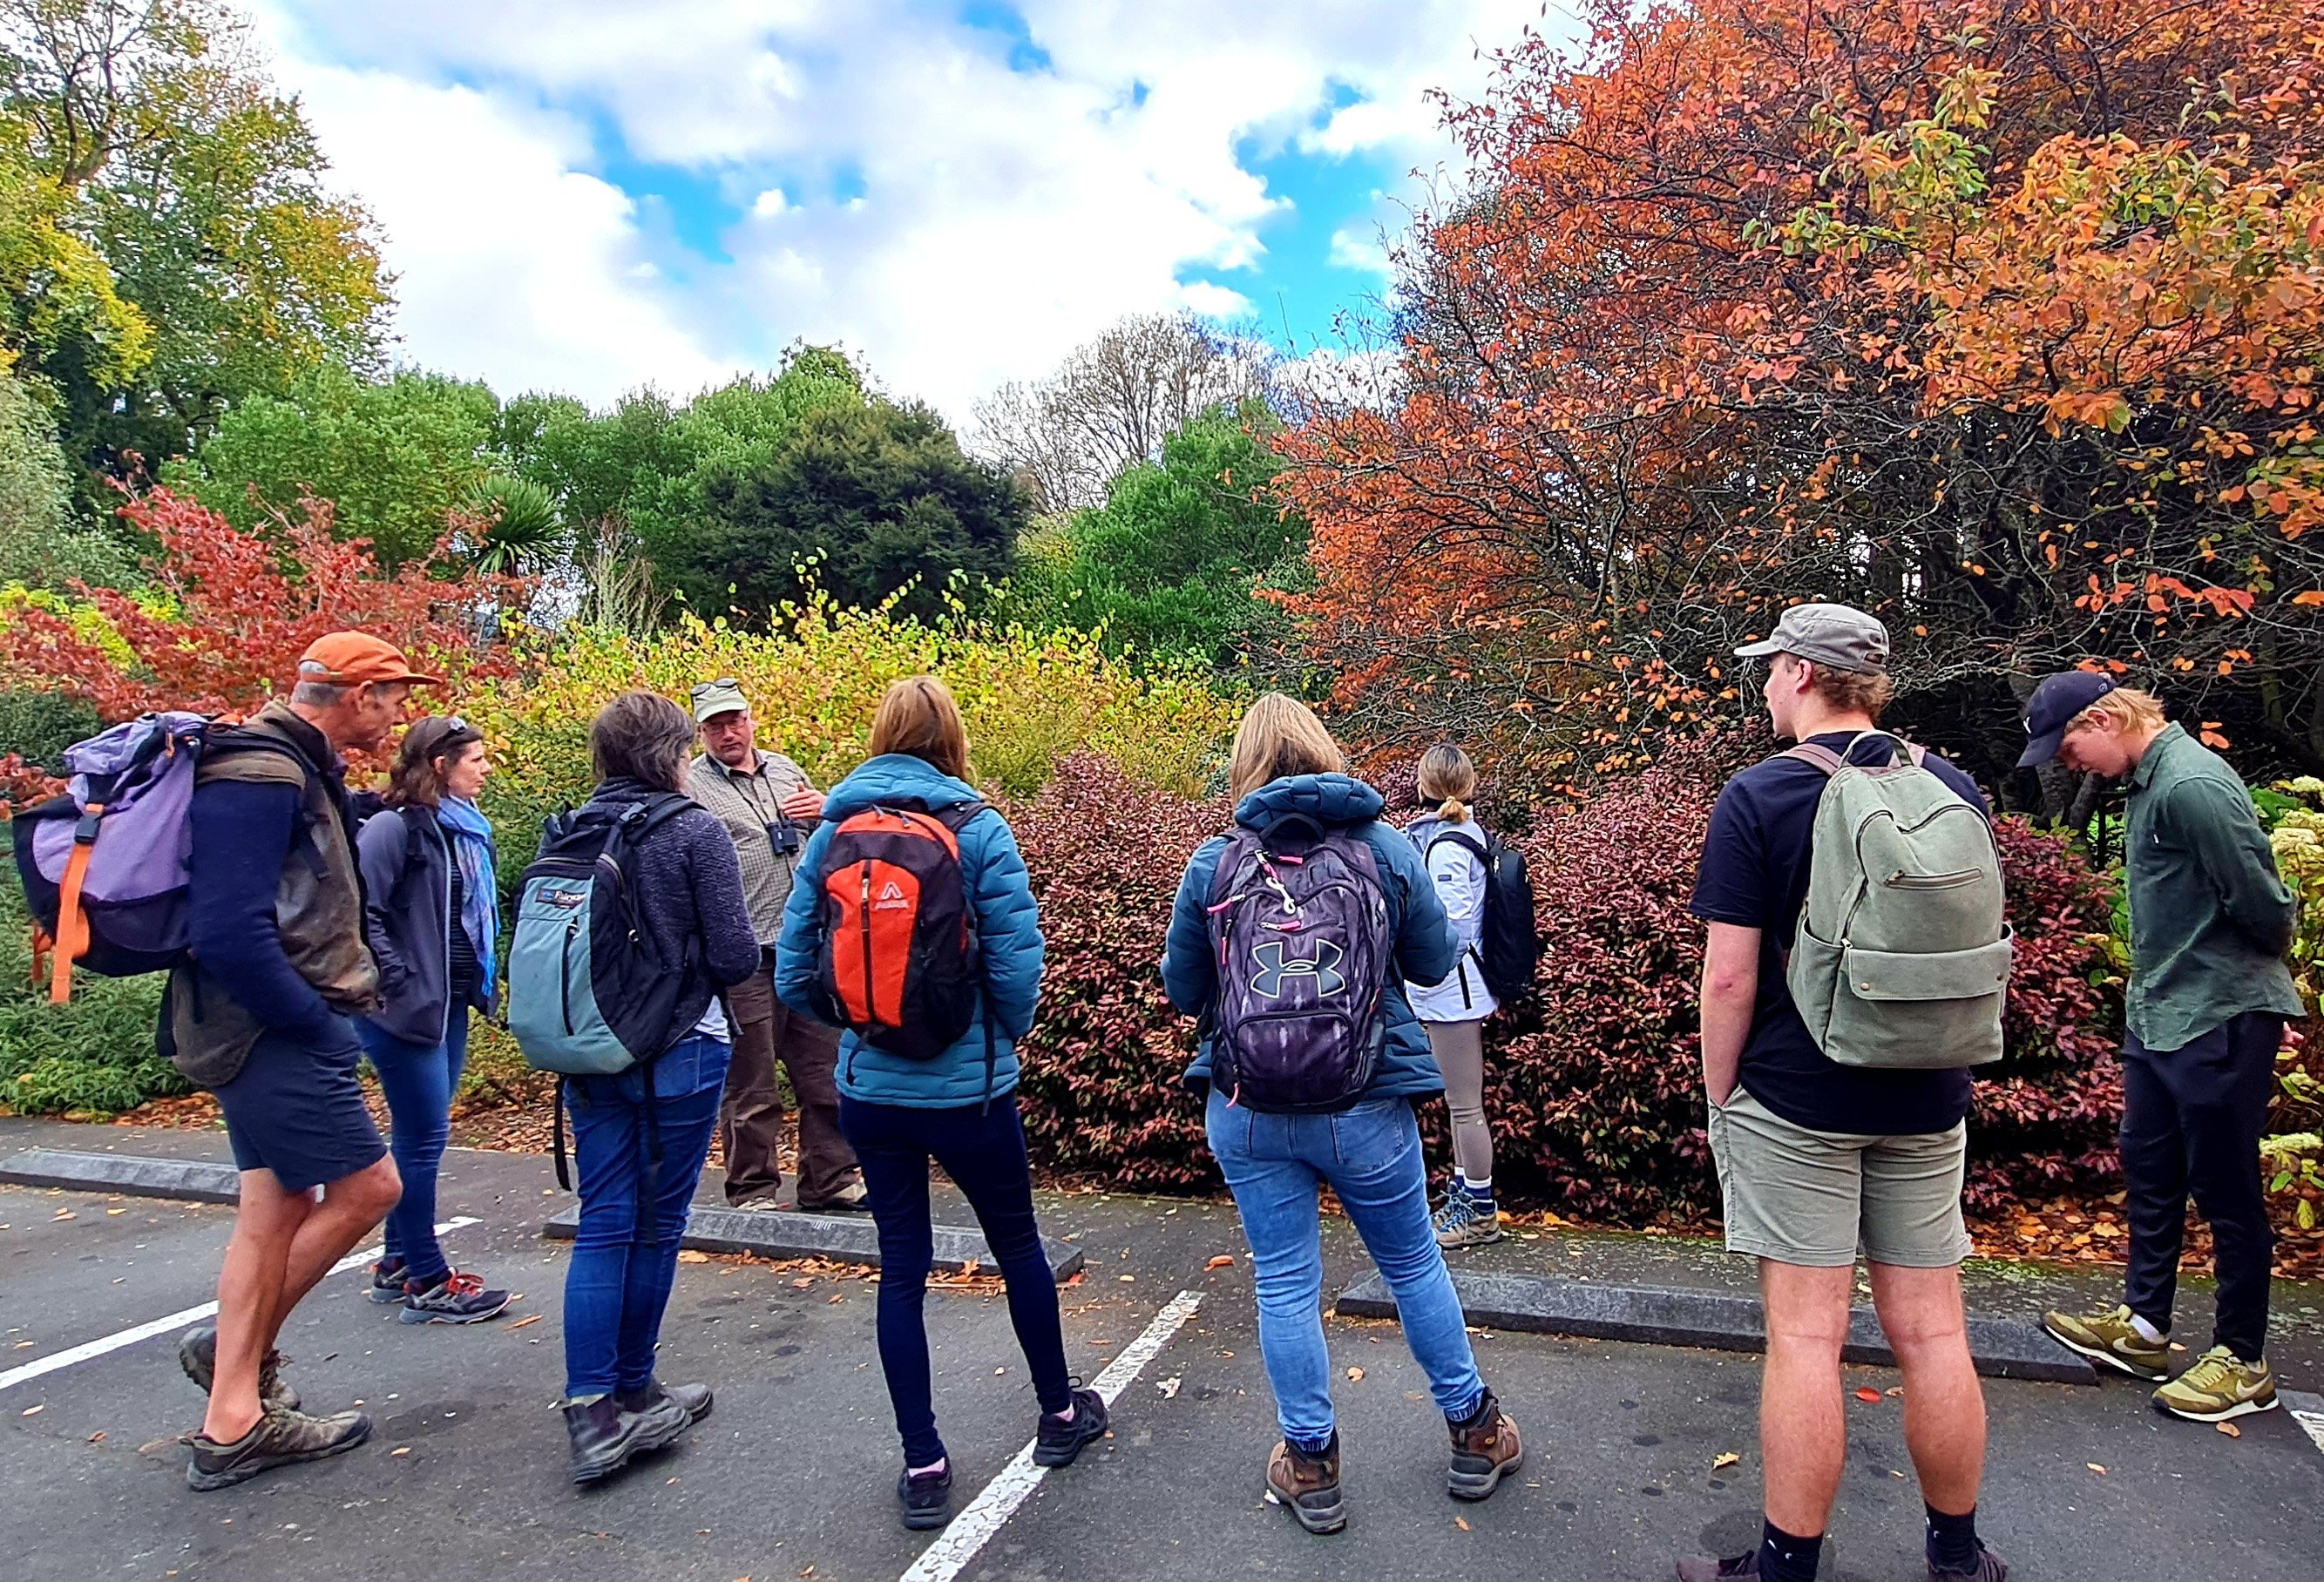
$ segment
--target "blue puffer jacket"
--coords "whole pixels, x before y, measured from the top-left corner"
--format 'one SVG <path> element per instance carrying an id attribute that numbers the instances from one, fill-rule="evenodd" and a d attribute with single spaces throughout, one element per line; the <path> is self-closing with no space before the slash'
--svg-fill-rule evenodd
<path id="1" fill-rule="evenodd" d="M 980 1104 L 987 1095 L 983 1017 L 994 1017 L 996 1038 L 991 1092 L 995 1097 L 1014 1090 L 1019 1072 L 1014 1044 L 1031 1027 L 1045 953 L 1034 899 L 1014 835 L 998 812 L 987 808 L 958 831 L 964 882 L 972 898 L 984 959 L 985 1002 L 966 1033 L 935 1060 L 915 1060 L 862 1044 L 852 1032 L 843 1036 L 837 1082 L 844 1095 L 860 1101 L 931 1108 Z M 807 877 L 819 874 L 834 831 L 840 821 L 878 803 L 916 799 L 932 811 L 979 799 L 975 790 L 917 757 L 891 753 L 869 759 L 828 793 L 822 821 L 805 846 L 783 917 L 774 976 L 776 994 L 793 1011 L 814 1016 L 812 991 L 824 940 L 820 885 Z"/>
<path id="2" fill-rule="evenodd" d="M 1417 848 L 1403 832 L 1379 820 L 1384 800 L 1372 787 L 1342 773 L 1284 777 L 1242 797 L 1234 813 L 1237 823 L 1262 832 L 1287 814 L 1302 814 L 1331 827 L 1352 827 L 1375 854 L 1396 934 L 1394 969 L 1385 988 L 1386 1044 L 1366 1098 L 1426 1095 L 1443 1090 L 1443 1079 L 1403 987 L 1406 980 L 1434 984 L 1452 970 L 1458 953 L 1452 933 Z M 1218 835 L 1198 846 L 1177 891 L 1162 966 L 1165 988 L 1174 1006 L 1191 1016 L 1207 1010 L 1216 988 L 1213 952 L 1206 915 L 1217 865 L 1229 838 Z M 1191 1090 L 1207 1091 L 1212 1054 L 1208 1040 L 1183 1078 Z"/>

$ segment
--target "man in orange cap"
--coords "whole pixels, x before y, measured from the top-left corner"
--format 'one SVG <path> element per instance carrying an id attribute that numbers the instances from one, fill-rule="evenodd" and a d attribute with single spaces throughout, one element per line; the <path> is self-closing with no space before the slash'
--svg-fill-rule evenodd
<path id="1" fill-rule="evenodd" d="M 360 1412 L 309 1416 L 280 1376 L 273 1342 L 290 1310 L 398 1201 L 401 1183 L 366 1108 L 355 1074 L 360 1053 L 350 1014 L 378 1005 L 377 970 L 364 941 L 361 889 L 341 754 L 379 747 L 400 722 L 413 686 L 436 684 L 392 645 L 363 632 L 339 631 L 317 639 L 301 658 L 289 698 L 270 703 L 240 728 L 214 731 L 198 770 L 190 813 L 189 960 L 171 975 L 165 1036 L 171 1059 L 191 1081 L 217 1094 L 240 1173 L 239 1210 L 218 1283 L 218 1320 L 189 1331 L 180 1343 L 180 1365 L 210 1398 L 187 1478 L 195 1490 L 221 1489 L 277 1466 L 338 1454 L 364 1441 L 372 1424 Z"/>

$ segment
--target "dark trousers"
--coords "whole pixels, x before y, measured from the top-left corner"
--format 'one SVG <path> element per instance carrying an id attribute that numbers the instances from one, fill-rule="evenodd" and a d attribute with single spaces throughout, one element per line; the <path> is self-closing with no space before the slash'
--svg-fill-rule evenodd
<path id="1" fill-rule="evenodd" d="M 726 1005 L 733 1033 L 733 1051 L 718 1119 L 718 1132 L 725 1161 L 727 1201 L 735 1204 L 774 1196 L 780 1183 L 778 1152 L 785 1114 L 776 1069 L 782 1064 L 799 1108 L 798 1205 L 809 1209 L 828 1203 L 845 1189 L 857 1163 L 839 1126 L 835 1071 L 838 1053 L 838 1031 L 788 1010 L 773 995 L 770 972 L 763 970 L 727 991 Z"/>
<path id="2" fill-rule="evenodd" d="M 934 1258 L 927 1165 L 933 1157 L 968 1199 L 1006 1284 L 1011 1320 L 1043 1412 L 1062 1412 L 1072 1402 L 1056 1286 L 1040 1243 L 1031 1199 L 1029 1168 L 1014 1094 L 983 1106 L 922 1109 L 842 1099 L 841 1121 L 862 1164 L 882 1256 L 877 1312 L 878 1346 L 908 1467 L 928 1467 L 945 1454 L 933 1414 L 929 1356 L 923 1315 L 926 1283 Z"/>
<path id="3" fill-rule="evenodd" d="M 2213 1232 L 2218 1292 L 2214 1341 L 2248 1362 L 2263 1356 L 2270 1294 L 2273 1242 L 2260 1173 L 2258 1149 L 2274 1087 L 2274 1058 L 2281 1043 L 2284 1020 L 2270 1013 L 2246 1013 L 2171 1052 L 2153 1052 L 2128 1036 L 2124 1053 L 2124 1112 L 2120 1139 L 2130 1242 L 2125 1299 L 2133 1311 L 2159 1329 L 2170 1328 L 2189 1194 Z"/>

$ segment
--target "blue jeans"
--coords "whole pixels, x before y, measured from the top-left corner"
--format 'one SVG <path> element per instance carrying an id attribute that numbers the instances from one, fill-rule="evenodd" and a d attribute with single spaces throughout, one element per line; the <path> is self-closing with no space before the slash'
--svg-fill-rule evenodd
<path id="1" fill-rule="evenodd" d="M 881 1259 L 877 1312 L 878 1346 L 908 1467 L 927 1467 L 945 1455 L 933 1412 L 930 1362 L 923 1314 L 926 1279 L 934 1260 L 927 1166 L 932 1157 L 968 1199 L 1005 1283 L 1011 1320 L 1044 1412 L 1063 1412 L 1072 1399 L 1054 1278 L 1040 1244 L 1033 1207 L 1026 1147 L 1014 1094 L 999 1097 L 989 1106 L 924 1108 L 859 1101 L 842 1094 L 838 1120 L 860 1164 L 878 1232 Z"/>
<path id="2" fill-rule="evenodd" d="M 1374 1259 L 1397 1304 L 1406 1344 L 1427 1376 L 1435 1403 L 1449 1421 L 1466 1420 L 1480 1405 L 1485 1387 L 1474 1363 L 1463 1317 L 1429 1219 L 1421 1142 L 1411 1105 L 1402 1098 L 1372 1099 L 1337 1114 L 1268 1114 L 1233 1106 L 1214 1088 L 1206 1112 L 1207 1138 L 1235 1200 L 1254 1259 L 1261 1351 L 1285 1438 L 1303 1451 L 1321 1452 L 1335 1431 L 1323 1319 L 1318 1182 L 1330 1183 Z"/>
<path id="3" fill-rule="evenodd" d="M 449 1271 L 434 1230 L 438 1207 L 438 1179 L 449 1133 L 448 1111 L 466 1060 L 470 1017 L 463 1006 L 450 1016 L 444 1042 L 432 1045 L 410 1043 L 386 1035 L 368 1021 L 357 1019 L 355 1031 L 378 1075 L 391 1117 L 391 1149 L 403 1183 L 402 1198 L 385 1221 L 384 1258 L 404 1263 L 406 1278 L 432 1285 Z"/>
<path id="4" fill-rule="evenodd" d="M 567 1398 L 641 1389 L 652 1380 L 659 1327 L 674 1281 L 681 1239 L 716 1118 L 731 1051 L 724 1041 L 691 1035 L 653 1062 L 653 1103 L 662 1154 L 658 1170 L 650 1171 L 647 1088 L 640 1072 L 569 1078 L 565 1086 L 578 1177 L 580 1219 L 565 1287 L 564 1313 Z"/>

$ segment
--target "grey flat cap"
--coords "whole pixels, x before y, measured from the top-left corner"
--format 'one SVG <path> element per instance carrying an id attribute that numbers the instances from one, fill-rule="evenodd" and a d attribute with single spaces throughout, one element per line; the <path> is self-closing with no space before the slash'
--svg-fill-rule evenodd
<path id="1" fill-rule="evenodd" d="M 1735 648 L 1737 657 L 1759 658 L 1779 653 L 1844 671 L 1869 674 L 1886 670 L 1890 646 L 1886 625 L 1870 614 L 1843 604 L 1814 602 L 1795 605 L 1784 612 L 1774 632 L 1766 639 Z"/>

